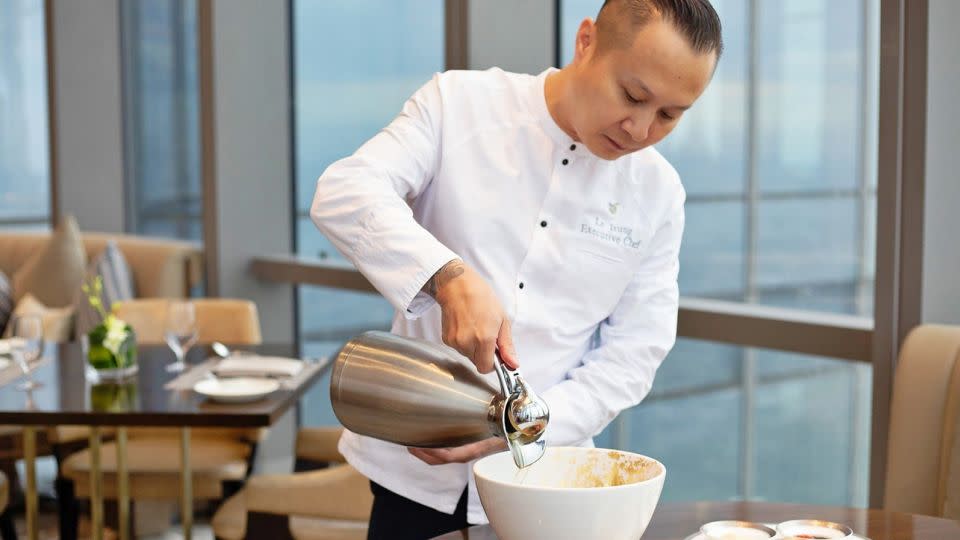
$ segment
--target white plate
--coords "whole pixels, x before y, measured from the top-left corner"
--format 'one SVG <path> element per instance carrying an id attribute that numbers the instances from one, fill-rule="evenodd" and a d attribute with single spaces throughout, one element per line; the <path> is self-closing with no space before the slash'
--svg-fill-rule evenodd
<path id="1" fill-rule="evenodd" d="M 209 378 L 198 381 L 193 388 L 195 392 L 215 401 L 227 403 L 245 403 L 260 400 L 280 388 L 280 383 L 273 379 L 239 377 L 221 379 Z"/>

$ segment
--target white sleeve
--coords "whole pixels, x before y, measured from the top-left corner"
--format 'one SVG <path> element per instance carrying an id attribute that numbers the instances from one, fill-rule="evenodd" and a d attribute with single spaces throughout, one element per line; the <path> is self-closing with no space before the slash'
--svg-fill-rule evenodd
<path id="1" fill-rule="evenodd" d="M 438 168 L 441 150 L 442 107 L 438 73 L 407 101 L 398 117 L 350 156 L 331 164 L 319 178 L 311 212 L 312 221 L 394 307 L 414 318 L 433 305 L 433 299 L 419 291 L 429 278 L 457 255 L 416 222 L 407 201 L 415 200 L 432 180 Z"/>
<path id="2" fill-rule="evenodd" d="M 620 412 L 639 403 L 649 393 L 657 369 L 675 343 L 679 293 L 677 281 L 679 264 L 678 256 L 684 225 L 683 201 L 681 196 L 679 207 L 675 207 L 664 224 L 655 232 L 646 257 L 611 314 L 600 326 L 599 345 L 585 354 L 581 365 L 570 371 L 565 379 L 542 394 L 550 409 L 550 420 L 544 437 L 550 446 L 577 444 L 600 433 Z"/>

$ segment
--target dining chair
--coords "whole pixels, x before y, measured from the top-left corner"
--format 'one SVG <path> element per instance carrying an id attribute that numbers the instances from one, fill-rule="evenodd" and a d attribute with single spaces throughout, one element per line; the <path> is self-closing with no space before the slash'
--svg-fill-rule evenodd
<path id="1" fill-rule="evenodd" d="M 926 324 L 914 328 L 908 335 L 901 348 L 893 382 L 884 504 L 886 510 L 960 519 L 960 326 Z"/>
<path id="2" fill-rule="evenodd" d="M 127 462 L 131 499 L 134 503 L 134 518 L 141 534 L 156 532 L 169 525 L 170 515 L 180 494 L 180 429 L 174 428 L 130 427 L 128 431 Z M 265 436 L 266 429 L 218 428 L 192 428 L 191 433 L 190 460 L 194 500 L 217 500 L 236 492 L 250 472 L 257 444 Z M 255 304 L 245 300 L 218 298 L 193 299 L 198 331 L 197 345 L 205 345 L 216 341 L 241 346 L 259 345 L 262 341 L 258 314 Z M 61 539 L 76 538 L 78 517 L 76 499 L 90 497 L 91 450 L 87 447 L 62 457 L 57 488 L 60 510 Z M 136 299 L 118 303 L 114 309 L 117 316 L 132 326 L 139 344 L 156 345 L 163 343 L 163 331 L 169 299 Z M 100 459 L 104 499 L 116 501 L 116 442 L 108 441 L 101 444 Z M 58 440 L 88 436 L 88 428 L 61 428 L 56 429 Z M 162 501 L 170 504 L 145 503 L 151 507 L 149 512 L 137 512 L 138 506 L 145 506 L 143 501 Z M 155 527 L 156 531 L 145 530 Z"/>
<path id="3" fill-rule="evenodd" d="M 244 345 L 260 344 L 262 340 L 260 325 L 256 305 L 248 300 L 221 298 L 197 298 L 189 301 L 194 305 L 198 335 L 198 343 L 207 344 L 217 341 L 229 344 Z M 125 321 L 133 327 L 137 337 L 137 342 L 143 344 L 164 344 L 164 323 L 171 300 L 164 298 L 150 298 L 124 301 L 116 303 L 113 310 L 117 317 Z"/>
<path id="4" fill-rule="evenodd" d="M 298 432 L 296 450 L 298 462 L 326 464 L 327 468 L 290 474 L 252 476 L 241 491 L 228 499 L 215 514 L 212 521 L 214 535 L 219 540 L 234 540 L 268 538 L 279 540 L 365 540 L 373 500 L 368 479 L 347 463 L 336 448 L 342 429 L 338 427 L 303 428 Z"/>

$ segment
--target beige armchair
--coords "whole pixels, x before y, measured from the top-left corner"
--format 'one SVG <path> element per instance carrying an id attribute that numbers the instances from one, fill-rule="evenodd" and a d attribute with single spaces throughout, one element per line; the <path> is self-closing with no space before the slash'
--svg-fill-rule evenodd
<path id="1" fill-rule="evenodd" d="M 235 540 L 260 538 L 310 540 L 365 540 L 373 499 L 367 479 L 343 460 L 336 447 L 342 428 L 304 428 L 299 432 L 296 446 L 298 459 L 331 464 L 329 468 L 285 475 L 268 475 L 251 477 L 241 491 L 226 501 L 216 513 L 212 521 L 215 537 L 220 540 Z"/>
<path id="2" fill-rule="evenodd" d="M 176 240 L 152 238 L 130 235 L 88 232 L 80 234 L 89 260 L 102 252 L 109 240 L 114 240 L 130 266 L 137 294 L 141 297 L 166 297 L 173 298 L 189 296 L 191 289 L 202 281 L 203 273 L 203 251 L 197 243 Z M 49 232 L 2 231 L 0 235 L 0 270 L 11 276 L 36 253 L 42 248 L 50 236 Z"/>
<path id="3" fill-rule="evenodd" d="M 262 338 L 256 305 L 248 300 L 217 298 L 197 298 L 190 301 L 194 304 L 198 334 L 198 342 L 207 344 L 217 341 L 239 345 L 250 345 L 262 343 Z M 164 323 L 170 300 L 165 298 L 150 298 L 119 302 L 112 308 L 117 316 L 132 326 L 137 335 L 138 344 L 164 344 Z"/>
<path id="4" fill-rule="evenodd" d="M 922 325 L 911 331 L 901 349 L 894 379 L 887 461 L 884 506 L 889 510 L 960 519 L 960 326 Z"/>
<path id="5" fill-rule="evenodd" d="M 164 527 L 169 519 L 169 512 L 180 493 L 179 430 L 174 428 L 132 428 L 128 430 L 127 455 L 131 499 L 137 503 L 141 501 L 170 501 L 169 505 L 156 508 L 152 511 L 159 519 L 158 527 Z M 256 442 L 266 433 L 262 429 L 196 428 L 191 430 L 191 465 L 194 499 L 219 499 L 231 493 L 223 488 L 225 484 L 239 487 L 249 472 Z M 208 344 L 215 341 L 239 345 L 256 345 L 262 341 L 256 306 L 250 301 L 229 299 L 195 299 L 199 344 Z M 66 502 L 76 498 L 89 498 L 91 451 L 86 448 L 67 457 L 61 464 L 60 476 L 70 484 L 58 493 L 61 499 L 61 537 L 75 538 L 77 517 L 75 507 Z M 168 299 L 138 299 L 118 304 L 117 313 L 134 328 L 139 343 L 156 344 L 161 342 L 163 329 Z M 116 442 L 107 442 L 101 445 L 100 458 L 105 499 L 116 499 Z M 58 427 L 57 436 L 61 438 L 76 435 Z"/>

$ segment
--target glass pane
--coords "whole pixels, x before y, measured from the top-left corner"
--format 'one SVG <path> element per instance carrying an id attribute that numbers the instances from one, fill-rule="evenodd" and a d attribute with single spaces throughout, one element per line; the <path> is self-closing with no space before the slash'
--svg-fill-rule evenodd
<path id="1" fill-rule="evenodd" d="M 779 2 L 758 2 L 759 34 L 756 45 L 761 52 L 757 70 L 762 91 L 757 93 L 759 128 L 757 143 L 760 189 L 765 192 L 787 192 L 846 189 L 853 190 L 864 180 L 861 175 L 865 89 L 863 1 L 784 0 Z"/>
<path id="2" fill-rule="evenodd" d="M 750 407 L 753 424 L 750 428 L 753 447 L 750 456 L 751 485 L 748 497 L 754 499 L 863 507 L 867 505 L 871 399 L 871 368 L 868 364 L 847 362 L 764 350 L 750 350 L 755 357 L 756 370 L 750 380 L 756 390 Z"/>
<path id="3" fill-rule="evenodd" d="M 293 4 L 296 177 L 297 251 L 300 255 L 337 259 L 343 258 L 311 222 L 307 214 L 313 197 L 317 178 L 333 161 L 348 156 L 394 118 L 407 98 L 435 72 L 444 70 L 444 0 L 406 0 L 385 2 L 381 0 L 343 0 L 319 2 L 308 0 L 295 0 Z M 349 337 L 370 329 L 389 329 L 393 313 L 392 307 L 378 295 L 302 286 L 298 289 L 301 345 L 304 354 L 315 356 L 334 354 Z M 303 409 L 305 425 L 321 425 L 336 422 L 329 405 L 327 385 L 321 382 L 307 395 Z"/>
<path id="4" fill-rule="evenodd" d="M 759 206 L 756 286 L 760 291 L 773 293 L 768 298 L 778 298 L 778 294 L 795 291 L 793 307 L 847 313 L 854 313 L 854 287 L 858 280 L 863 257 L 859 223 L 866 218 L 860 215 L 856 199 L 845 197 L 833 197 L 824 199 L 792 199 L 761 202 Z M 761 296 L 760 301 L 769 296 Z"/>
<path id="5" fill-rule="evenodd" d="M 43 0 L 8 0 L 0 3 L 0 76 L 0 228 L 45 226 L 50 221 L 50 192 L 45 33 L 44 26 L 45 17 Z"/>
<path id="6" fill-rule="evenodd" d="M 625 412 L 595 441 L 598 445 L 622 448 L 658 458 L 667 466 L 669 479 L 662 495 L 667 501 L 690 500 L 755 499 L 817 504 L 865 506 L 867 502 L 871 385 L 871 369 L 868 364 L 731 346 L 682 339 L 659 370 L 652 391 L 642 404 Z"/>
<path id="7" fill-rule="evenodd" d="M 202 214 L 199 124 L 199 88 L 197 66 L 196 0 L 144 0 L 120 3 L 123 44 L 122 50 L 124 95 L 125 149 L 128 189 L 127 223 L 132 232 L 145 235 L 174 237 L 200 241 L 202 237 Z"/>
<path id="8" fill-rule="evenodd" d="M 743 297 L 745 284 L 745 261 L 743 257 L 746 242 L 745 203 L 740 201 L 726 202 L 688 201 L 686 205 L 686 220 L 683 244 L 680 256 L 680 275 L 681 291 L 684 295 L 738 300 Z"/>

